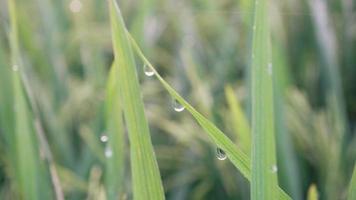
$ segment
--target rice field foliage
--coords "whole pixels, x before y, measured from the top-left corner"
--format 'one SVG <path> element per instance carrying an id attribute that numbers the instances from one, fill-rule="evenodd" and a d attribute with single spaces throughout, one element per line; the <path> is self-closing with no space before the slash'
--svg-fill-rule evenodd
<path id="1" fill-rule="evenodd" d="M 356 121 L 355 54 L 355 3 L 351 1 L 331 1 L 317 0 L 305 1 L 245 0 L 189 0 L 173 1 L 155 0 L 109 1 L 91 0 L 5 0 L 0 3 L 0 199 L 96 199 L 176 199 L 325 199 L 355 199 Z"/>

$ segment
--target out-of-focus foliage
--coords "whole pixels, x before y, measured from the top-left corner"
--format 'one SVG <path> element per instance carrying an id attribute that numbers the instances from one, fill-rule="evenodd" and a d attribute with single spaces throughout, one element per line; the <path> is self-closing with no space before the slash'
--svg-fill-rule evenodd
<path id="1" fill-rule="evenodd" d="M 115 195 L 120 194 L 120 199 L 132 199 L 132 194 L 128 139 L 125 130 L 123 135 L 111 135 L 120 129 L 112 118 L 120 119 L 120 112 L 115 103 L 106 101 L 108 96 L 115 99 L 114 93 L 107 93 L 108 72 L 113 61 L 108 1 L 96 0 L 15 0 L 22 76 L 15 76 L 12 67 L 10 41 L 12 29 L 7 0 L 2 0 L 0 7 L 0 199 L 17 199 L 26 193 L 25 185 L 32 182 L 33 172 L 40 173 L 42 182 L 31 196 L 53 195 L 53 200 L 57 198 L 56 187 L 63 191 L 65 199 L 113 199 Z M 354 21 L 356 14 L 356 4 L 353 0 L 331 1 L 322 0 L 288 1 L 269 0 L 269 5 L 274 83 L 274 108 L 279 186 L 294 199 L 306 199 L 310 185 L 315 183 L 320 199 L 347 199 L 350 181 L 356 158 L 356 70 L 355 66 L 356 28 Z M 145 54 L 165 80 L 170 84 L 197 110 L 210 120 L 242 149 L 250 149 L 250 145 L 240 141 L 250 141 L 249 134 L 241 131 L 250 131 L 251 116 L 250 73 L 252 45 L 253 1 L 245 0 L 181 0 L 177 1 L 155 0 L 118 1 L 127 27 Z M 216 147 L 188 112 L 176 113 L 172 107 L 172 99 L 156 78 L 144 76 L 143 62 L 137 58 L 137 70 L 153 145 L 158 163 L 166 199 L 250 199 L 249 184 L 230 162 L 216 159 Z M 16 171 L 25 166 L 40 166 L 22 179 Z M 38 132 L 38 123 L 42 128 L 45 141 L 53 158 L 49 160 Z M 242 115 L 234 107 L 237 101 L 241 107 Z M 59 177 L 58 183 L 53 178 L 53 169 Z M 27 95 L 28 88 L 33 94 L 33 100 Z M 47 194 L 35 194 L 39 191 L 52 191 Z M 21 112 L 15 105 L 21 102 Z M 246 117 L 246 125 L 243 119 L 236 119 L 242 116 Z M 107 112 L 111 108 L 119 113 Z"/>

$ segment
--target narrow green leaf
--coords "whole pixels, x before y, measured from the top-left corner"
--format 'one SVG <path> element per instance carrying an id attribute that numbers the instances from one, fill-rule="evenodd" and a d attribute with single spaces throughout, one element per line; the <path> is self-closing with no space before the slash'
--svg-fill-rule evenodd
<path id="1" fill-rule="evenodd" d="M 271 189 L 277 185 L 277 170 L 275 146 L 274 125 L 273 90 L 273 68 L 272 64 L 269 27 L 268 2 L 267 0 L 255 0 L 255 12 L 253 30 L 252 64 L 251 68 L 252 110 L 252 171 L 251 194 L 251 199 L 256 200 L 261 199 L 272 200 L 276 199 L 275 190 Z"/>
<path id="2" fill-rule="evenodd" d="M 272 44 L 273 54 L 272 56 L 274 69 L 273 67 L 274 100 L 275 122 L 276 142 L 278 166 L 278 178 L 279 184 L 292 198 L 297 199 L 302 199 L 302 193 L 300 171 L 297 162 L 296 154 L 293 141 L 291 137 L 291 134 L 287 127 L 287 121 L 285 115 L 285 108 L 286 104 L 285 97 L 287 88 L 290 84 L 288 79 L 289 73 L 287 69 L 287 65 L 285 52 L 285 48 L 281 44 L 281 39 L 280 35 L 274 35 Z"/>
<path id="3" fill-rule="evenodd" d="M 251 144 L 250 127 L 247 120 L 246 116 L 244 114 L 240 104 L 234 93 L 234 92 L 231 86 L 226 86 L 225 89 L 225 94 L 229 108 L 231 111 L 232 117 L 230 117 L 234 120 L 232 125 L 235 133 L 236 133 L 237 137 L 237 143 L 241 148 L 247 155 L 250 155 L 251 148 Z"/>
<path id="4" fill-rule="evenodd" d="M 118 84 L 116 73 L 117 68 L 113 65 L 110 71 L 109 78 L 107 86 L 106 103 L 106 116 L 107 132 L 108 141 L 105 148 L 105 155 L 109 151 L 113 152 L 111 156 L 106 155 L 107 159 L 106 164 L 106 178 L 107 198 L 110 200 L 114 200 L 118 199 L 120 195 L 123 191 L 123 187 L 125 160 L 125 141 L 123 125 L 122 112 L 121 102 L 119 97 L 119 93 Z"/>
<path id="5" fill-rule="evenodd" d="M 165 81 L 155 69 L 152 64 L 148 61 L 135 41 L 127 31 L 127 33 L 129 38 L 134 48 L 145 64 L 151 68 L 154 72 L 156 76 L 161 83 L 164 87 L 170 94 L 173 97 L 182 105 L 185 106 L 186 110 L 190 112 L 200 125 L 206 132 L 212 141 L 220 148 L 225 152 L 227 156 L 237 169 L 249 180 L 251 180 L 250 158 L 242 151 L 220 130 L 216 126 L 197 111 L 183 98 Z M 278 199 L 284 200 L 291 199 L 284 191 L 279 188 L 280 187 L 275 186 L 275 190 L 278 195 Z"/>
<path id="6" fill-rule="evenodd" d="M 47 158 L 46 150 L 43 145 L 40 145 L 40 139 L 45 140 L 37 135 L 36 134 L 34 125 L 38 126 L 39 122 L 34 118 L 30 110 L 29 102 L 27 101 L 29 97 L 25 90 L 26 90 L 23 75 L 23 69 L 18 39 L 18 28 L 16 4 L 15 0 L 9 0 L 8 4 L 10 19 L 11 31 L 9 35 L 12 67 L 12 86 L 14 103 L 13 107 L 14 115 L 14 134 L 15 156 L 16 185 L 21 198 L 32 200 L 43 199 L 49 199 L 53 194 L 52 185 L 55 189 L 57 199 L 63 199 L 62 195 L 58 195 L 58 193 L 62 194 L 61 191 L 56 189 L 58 182 L 51 182 L 49 172 L 53 175 L 54 169 L 53 163 L 48 160 L 49 167 L 49 171 L 47 171 L 45 163 L 43 161 Z"/>
<path id="7" fill-rule="evenodd" d="M 40 171 L 41 167 L 39 165 L 39 151 L 35 148 L 37 144 L 34 140 L 34 134 L 33 129 L 29 120 L 29 111 L 26 102 L 25 97 L 21 83 L 20 76 L 18 72 L 14 72 L 13 75 L 14 104 L 15 114 L 15 142 L 17 154 L 16 155 L 17 159 L 16 160 L 17 172 L 18 180 L 20 189 L 23 196 L 29 199 L 40 199 Z"/>
<path id="8" fill-rule="evenodd" d="M 352 177 L 349 185 L 348 194 L 348 200 L 356 200 L 356 166 L 355 164 Z"/>
<path id="9" fill-rule="evenodd" d="M 114 52 L 115 56 L 115 67 L 118 67 L 116 72 L 119 82 L 119 93 L 122 101 L 125 121 L 128 129 L 130 143 L 131 163 L 133 183 L 133 194 L 135 199 L 150 199 L 155 200 L 164 199 L 164 194 L 157 162 L 155 156 L 149 132 L 148 124 L 145 117 L 144 108 L 140 91 L 132 49 L 127 37 L 126 30 L 120 11 L 117 4 L 114 0 L 109 1 Z"/>

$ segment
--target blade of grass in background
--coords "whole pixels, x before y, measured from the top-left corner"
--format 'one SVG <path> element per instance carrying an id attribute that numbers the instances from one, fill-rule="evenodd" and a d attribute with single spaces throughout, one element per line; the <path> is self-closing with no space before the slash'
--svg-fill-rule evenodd
<path id="1" fill-rule="evenodd" d="M 11 155 L 14 153 L 14 138 L 12 134 L 14 125 L 13 119 L 14 115 L 12 106 L 13 104 L 12 78 L 12 72 L 11 67 L 7 65 L 8 61 L 9 60 L 5 60 L 5 50 L 3 41 L 0 41 L 0 103 L 1 101 L 0 108 L 0 130 L 2 134 L 0 135 L 3 143 L 3 148 L 6 148 L 9 154 L 8 155 L 12 163 L 14 156 L 15 155 Z"/>
<path id="2" fill-rule="evenodd" d="M 17 185 L 23 198 L 34 199 L 46 199 L 55 194 L 56 198 L 60 200 L 64 198 L 60 185 L 59 180 L 48 145 L 45 140 L 43 130 L 40 123 L 39 118 L 33 117 L 30 111 L 29 102 L 32 106 L 33 112 L 37 114 L 33 100 L 29 93 L 29 87 L 25 86 L 22 78 L 24 75 L 18 39 L 18 28 L 16 4 L 14 0 L 8 1 L 10 19 L 11 31 L 9 37 L 11 53 L 11 58 L 13 74 L 12 77 L 14 97 L 14 116 L 15 126 L 14 130 L 15 134 L 16 157 Z M 49 169 L 49 174 L 46 168 L 48 166 L 42 161 L 46 159 Z M 53 193 L 50 182 L 50 177 L 54 188 L 54 193 Z M 40 153 L 41 153 L 43 160 L 40 160 Z"/>
<path id="3" fill-rule="evenodd" d="M 272 200 L 277 198 L 274 188 L 278 185 L 277 176 L 277 169 L 275 145 L 274 124 L 274 112 L 273 105 L 274 101 L 273 92 L 273 66 L 272 66 L 270 33 L 269 28 L 268 0 L 255 0 L 255 9 L 253 31 L 252 62 L 251 70 L 252 108 L 252 167 L 251 198 L 253 200 L 263 199 Z"/>
<path id="4" fill-rule="evenodd" d="M 8 54 L 5 54 L 5 46 L 3 40 L 0 39 L 0 102 L 0 149 L 1 153 L 0 157 L 0 161 L 5 161 L 1 165 L 5 168 L 6 176 L 3 176 L 11 181 L 16 181 L 16 172 L 15 168 L 16 164 L 16 151 L 14 132 L 14 117 L 13 106 L 12 75 L 12 71 L 9 65 L 9 60 L 4 58 Z M 6 191 L 0 193 L 0 199 L 6 199 L 6 195 L 11 192 Z"/>
<path id="5" fill-rule="evenodd" d="M 39 157 L 39 153 L 38 144 L 35 137 L 33 127 L 31 126 L 30 115 L 26 101 L 20 77 L 19 72 L 14 72 L 13 75 L 15 120 L 15 132 L 16 158 L 17 184 L 18 182 L 19 192 L 22 197 L 26 197 L 26 199 L 30 199 L 34 200 L 39 199 L 46 199 L 50 197 L 51 190 L 48 186 L 48 175 L 44 169 Z"/>
<path id="6" fill-rule="evenodd" d="M 353 173 L 350 183 L 348 187 L 349 187 L 348 192 L 348 200 L 356 200 L 356 164 L 353 171 Z"/>
<path id="7" fill-rule="evenodd" d="M 109 0 L 113 44 L 115 59 L 116 57 L 115 67 L 117 68 L 116 75 L 119 81 L 118 83 L 119 87 L 118 90 L 123 106 L 125 121 L 128 129 L 130 144 L 131 164 L 133 184 L 133 193 L 134 199 L 150 199 L 155 200 L 164 199 L 164 193 L 161 181 L 158 167 L 150 137 L 148 124 L 145 117 L 144 108 L 140 91 L 139 85 L 133 53 L 127 37 L 126 30 L 118 5 L 114 0 Z"/>
<path id="8" fill-rule="evenodd" d="M 274 78 L 273 82 L 274 88 L 273 87 L 275 97 L 274 98 L 275 124 L 277 149 L 278 165 L 278 177 L 279 185 L 294 199 L 302 199 L 302 193 L 300 173 L 298 162 L 296 157 L 294 145 L 291 136 L 291 134 L 288 130 L 286 125 L 287 121 L 285 117 L 285 97 L 287 89 L 289 85 L 289 75 L 287 70 L 286 55 L 283 53 L 285 48 L 280 43 L 281 39 L 281 35 L 277 35 L 272 39 L 273 49 L 273 62 L 274 70 L 273 72 Z"/>
<path id="9" fill-rule="evenodd" d="M 127 31 L 127 33 L 129 38 L 134 48 L 140 57 L 147 66 L 151 68 L 155 75 L 169 93 L 174 98 L 183 106 L 189 111 L 199 124 L 206 132 L 214 143 L 225 152 L 227 156 L 233 164 L 241 173 L 245 177 L 249 180 L 251 180 L 251 176 L 250 161 L 249 157 L 243 152 L 220 130 L 216 126 L 197 111 L 183 98 L 164 80 L 147 59 L 135 41 Z M 278 195 L 278 199 L 291 199 L 287 194 L 276 185 L 275 186 L 274 190 Z"/>
<path id="10" fill-rule="evenodd" d="M 232 116 L 230 117 L 234 120 L 232 125 L 235 133 L 237 136 L 237 143 L 241 148 L 247 155 L 250 155 L 251 149 L 251 138 L 250 127 L 247 120 L 246 116 L 245 116 L 238 100 L 234 93 L 234 92 L 231 86 L 227 86 L 225 89 L 225 93 L 228 105 L 231 111 Z"/>
<path id="11" fill-rule="evenodd" d="M 338 57 L 338 48 L 337 37 L 333 26 L 332 19 L 329 14 L 327 1 L 319 0 L 308 1 L 312 15 L 312 19 L 315 27 L 316 39 L 317 40 L 321 57 L 321 76 L 323 85 L 322 85 L 326 107 L 329 112 L 329 116 L 330 120 L 328 124 L 330 125 L 329 129 L 331 129 L 331 136 L 336 143 L 337 147 L 334 151 L 330 150 L 329 155 L 328 162 L 324 171 L 321 176 L 324 180 L 325 184 L 321 189 L 326 194 L 327 198 L 331 200 L 336 199 L 340 196 L 341 178 L 344 178 L 342 172 L 345 171 L 342 161 L 347 160 L 343 157 L 344 155 L 345 147 L 344 143 L 347 142 L 348 134 L 347 135 L 348 129 L 346 121 L 347 118 L 346 113 L 345 104 L 340 73 Z M 336 173 L 328 173 L 333 170 Z"/>
<path id="12" fill-rule="evenodd" d="M 125 142 L 123 122 L 122 116 L 122 112 L 121 101 L 119 97 L 119 91 L 117 78 L 117 74 L 115 64 L 113 64 L 110 71 L 109 76 L 107 87 L 106 100 L 106 114 L 107 128 L 108 146 L 105 147 L 105 151 L 111 150 L 112 152 L 111 156 L 106 155 L 107 159 L 106 164 L 106 177 L 107 199 L 111 200 L 115 200 L 119 198 L 124 191 L 123 187 L 125 164 Z"/>

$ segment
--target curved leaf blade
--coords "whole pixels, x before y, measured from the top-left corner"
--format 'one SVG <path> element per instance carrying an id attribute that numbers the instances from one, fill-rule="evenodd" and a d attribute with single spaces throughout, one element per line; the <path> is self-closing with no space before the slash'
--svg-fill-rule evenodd
<path id="1" fill-rule="evenodd" d="M 133 183 L 133 191 L 134 199 L 142 200 L 150 199 L 155 200 L 164 199 L 164 194 L 157 162 L 155 156 L 149 132 L 148 124 L 145 117 L 144 108 L 140 92 L 135 63 L 131 46 L 128 40 L 124 23 L 118 5 L 114 0 L 109 0 L 112 35 L 115 58 L 116 60 L 114 64 L 117 69 L 117 75 L 119 82 L 119 93 L 122 101 L 125 121 L 127 125 L 130 143 L 131 163 Z"/>
<path id="2" fill-rule="evenodd" d="M 206 132 L 212 141 L 220 148 L 225 152 L 227 156 L 233 164 L 242 174 L 246 178 L 250 181 L 251 179 L 250 158 L 242 151 L 219 129 L 211 122 L 201 114 L 174 90 L 160 75 L 155 69 L 145 56 L 131 35 L 127 32 L 129 38 L 133 47 L 139 56 L 147 66 L 149 66 L 163 86 L 170 94 L 173 97 L 182 105 L 185 106 L 186 110 L 190 112 L 200 125 Z M 278 195 L 278 199 L 285 200 L 291 199 L 283 190 L 276 186 L 274 190 L 275 190 Z"/>

